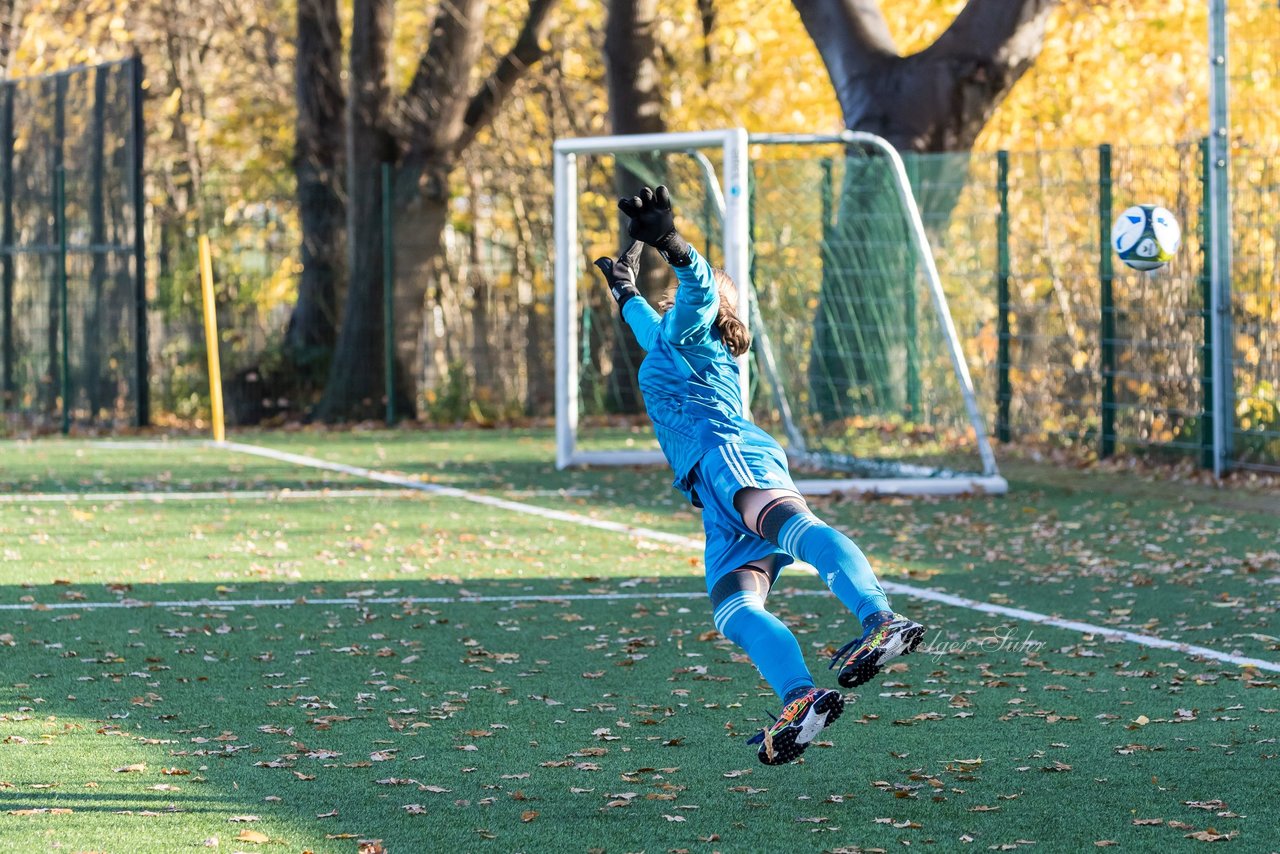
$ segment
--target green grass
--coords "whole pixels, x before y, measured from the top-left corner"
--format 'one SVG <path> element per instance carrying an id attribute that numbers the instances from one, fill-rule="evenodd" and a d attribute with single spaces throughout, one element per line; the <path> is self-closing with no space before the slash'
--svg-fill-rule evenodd
<path id="1" fill-rule="evenodd" d="M 106 493 L 123 491 L 153 493 L 184 491 L 344 488 L 368 485 L 340 474 L 311 469 L 251 456 L 230 457 L 223 451 L 192 440 L 177 440 L 140 447 L 127 441 L 90 445 L 81 442 L 47 441 L 0 441 L 0 495 L 32 493 Z"/>
<path id="2" fill-rule="evenodd" d="M 1275 675 L 901 597 L 894 603 L 930 626 L 925 648 L 870 685 L 798 767 L 765 768 L 743 742 L 778 704 L 733 646 L 712 633 L 697 554 L 683 548 L 437 496 L 391 489 L 374 497 L 148 503 L 118 500 L 0 502 L 1 605 L 32 605 L 0 613 L 0 850 L 180 851 L 219 839 L 219 850 L 356 851 L 360 839 L 381 839 L 389 850 L 820 850 L 917 846 L 1077 851 L 1107 840 L 1132 849 L 1195 849 L 1197 832 L 1230 833 L 1233 851 L 1274 848 L 1280 698 Z M 1014 469 L 1007 499 L 821 501 L 820 513 L 857 536 L 886 578 L 1277 660 L 1275 517 L 1263 497 L 1146 483 L 1130 476 L 1024 467 Z M 599 518 L 697 537 L 700 520 L 679 504 L 666 471 L 553 471 L 548 431 L 253 435 L 241 439 Z M 21 470 L 19 490 L 85 492 L 352 487 L 377 484 L 216 450 L 123 454 L 73 442 L 0 447 L 6 478 Z M 821 684 L 825 653 L 857 628 L 812 577 L 789 573 L 771 600 L 796 631 Z M 317 604 L 336 597 L 452 600 L 350 605 Z M 127 601 L 204 603 L 103 610 L 78 605 Z M 220 601 L 309 599 L 293 607 L 230 606 Z"/>

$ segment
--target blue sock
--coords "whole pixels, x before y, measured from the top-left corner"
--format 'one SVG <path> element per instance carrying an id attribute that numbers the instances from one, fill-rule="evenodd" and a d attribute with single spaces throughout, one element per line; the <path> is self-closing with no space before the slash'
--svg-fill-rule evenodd
<path id="1" fill-rule="evenodd" d="M 891 610 L 886 596 L 862 551 L 844 534 L 832 528 L 811 513 L 799 513 L 788 519 L 777 533 L 777 544 L 787 553 L 814 566 L 827 585 L 840 601 L 865 624 L 868 617 L 879 611 Z"/>
<path id="2" fill-rule="evenodd" d="M 798 688 L 808 688 L 814 685 L 799 645 L 793 634 L 780 620 L 765 609 L 762 597 L 754 591 L 741 591 L 730 596 L 714 609 L 713 618 L 717 630 L 744 650 L 773 690 L 783 699 Z"/>

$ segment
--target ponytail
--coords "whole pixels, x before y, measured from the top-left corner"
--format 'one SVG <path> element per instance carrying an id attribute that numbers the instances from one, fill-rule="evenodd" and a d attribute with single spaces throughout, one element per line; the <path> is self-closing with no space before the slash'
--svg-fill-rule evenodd
<path id="1" fill-rule="evenodd" d="M 726 271 L 716 268 L 712 271 L 720 291 L 719 311 L 716 321 L 723 342 L 731 354 L 736 357 L 743 355 L 749 350 L 751 343 L 751 335 L 747 326 L 739 316 L 735 307 L 738 295 L 736 285 Z"/>
<path id="2" fill-rule="evenodd" d="M 739 316 L 735 307 L 738 296 L 737 286 L 727 272 L 719 268 L 713 268 L 713 276 L 719 292 L 719 310 L 715 324 L 727 349 L 735 357 L 745 354 L 751 346 L 751 334 L 746 324 Z M 660 312 L 664 314 L 674 306 L 678 287 L 670 287 L 660 300 L 658 306 Z"/>

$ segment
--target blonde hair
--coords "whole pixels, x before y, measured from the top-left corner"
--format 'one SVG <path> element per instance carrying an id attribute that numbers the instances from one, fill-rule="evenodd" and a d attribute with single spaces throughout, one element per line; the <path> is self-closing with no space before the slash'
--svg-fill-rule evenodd
<path id="1" fill-rule="evenodd" d="M 721 334 L 722 341 L 731 354 L 736 357 L 746 353 L 751 344 L 751 337 L 748 327 L 741 319 L 736 310 L 738 293 L 736 284 L 726 271 L 720 268 L 713 268 L 713 277 L 718 289 L 719 297 L 719 309 L 715 323 Z M 677 287 L 672 285 L 659 302 L 659 309 L 664 314 L 674 306 Z"/>

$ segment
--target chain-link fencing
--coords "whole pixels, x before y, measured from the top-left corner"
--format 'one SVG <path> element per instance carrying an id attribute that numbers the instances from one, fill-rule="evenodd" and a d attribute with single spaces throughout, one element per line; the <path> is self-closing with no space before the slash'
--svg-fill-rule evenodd
<path id="1" fill-rule="evenodd" d="M 69 429 L 74 424 L 98 429 L 147 424 L 149 417 L 142 171 L 141 63 L 133 60 L 0 83 L 0 406 L 7 424 L 26 429 Z"/>

